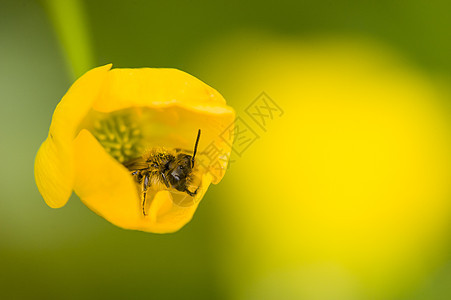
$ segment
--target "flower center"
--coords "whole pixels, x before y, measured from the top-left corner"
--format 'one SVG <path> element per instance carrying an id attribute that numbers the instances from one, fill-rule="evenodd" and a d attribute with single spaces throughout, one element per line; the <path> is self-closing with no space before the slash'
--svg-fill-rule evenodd
<path id="1" fill-rule="evenodd" d="M 131 120 L 130 116 L 126 115 L 109 115 L 109 116 L 95 121 L 93 128 L 91 131 L 100 143 L 109 154 L 121 163 L 140 156 L 142 152 L 142 150 L 140 146 L 142 138 L 142 134 L 136 123 Z"/>

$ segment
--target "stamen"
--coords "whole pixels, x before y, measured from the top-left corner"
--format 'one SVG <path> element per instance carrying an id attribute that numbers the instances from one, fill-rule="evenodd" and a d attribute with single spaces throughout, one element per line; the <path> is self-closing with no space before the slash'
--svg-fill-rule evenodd
<path id="1" fill-rule="evenodd" d="M 97 139 L 107 152 L 117 160 L 122 163 L 126 161 L 139 156 L 142 151 L 141 142 L 142 138 L 141 131 L 137 128 L 137 124 L 131 121 L 130 117 L 126 115 L 110 115 L 110 116 L 95 121 L 92 132 Z"/>

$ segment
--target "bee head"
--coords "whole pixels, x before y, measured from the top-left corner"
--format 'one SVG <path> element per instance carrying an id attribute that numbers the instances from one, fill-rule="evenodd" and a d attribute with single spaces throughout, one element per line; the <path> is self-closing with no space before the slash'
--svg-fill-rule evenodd
<path id="1" fill-rule="evenodd" d="M 185 192 L 189 191 L 187 185 L 190 180 L 190 176 L 194 167 L 194 161 L 201 132 L 199 128 L 194 150 L 193 155 L 183 153 L 179 153 L 174 156 L 172 160 L 169 164 L 167 168 L 167 178 L 171 186 L 176 189 L 180 191 Z"/>
<path id="2" fill-rule="evenodd" d="M 191 173 L 192 169 L 192 158 L 190 155 L 184 154 L 179 154 L 175 157 L 177 158 L 172 162 L 170 166 L 170 170 L 169 174 L 173 182 L 183 181 L 187 179 L 185 178 Z"/>

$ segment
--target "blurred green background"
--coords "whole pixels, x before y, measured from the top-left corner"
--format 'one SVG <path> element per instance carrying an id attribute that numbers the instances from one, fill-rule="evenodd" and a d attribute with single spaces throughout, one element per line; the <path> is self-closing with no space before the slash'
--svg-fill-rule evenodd
<path id="1" fill-rule="evenodd" d="M 0 0 L 0 155 L 2 162 L 0 180 L 0 299 L 404 299 L 451 299 L 451 190 L 449 82 L 451 71 L 451 5 L 449 1 L 220 1 L 68 1 Z M 191 222 L 175 234 L 161 235 L 123 230 L 112 225 L 85 207 L 74 195 L 65 207 L 55 210 L 46 206 L 34 183 L 33 167 L 35 154 L 47 134 L 54 108 L 76 77 L 93 67 L 113 62 L 114 67 L 174 67 L 190 73 L 218 90 L 260 137 L 240 158 L 237 154 L 226 176 L 219 185 L 211 187 Z M 284 116 L 273 119 L 264 131 L 250 120 L 244 109 L 264 90 L 284 111 Z"/>

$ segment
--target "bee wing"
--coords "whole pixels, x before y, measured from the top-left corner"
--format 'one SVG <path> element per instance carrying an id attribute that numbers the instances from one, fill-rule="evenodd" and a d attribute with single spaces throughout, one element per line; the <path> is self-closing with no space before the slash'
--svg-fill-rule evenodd
<path id="1" fill-rule="evenodd" d="M 124 163 L 123 165 L 131 171 L 132 170 L 139 170 L 148 168 L 148 164 L 147 163 L 142 157 L 137 157 L 139 158 L 135 158 Z"/>
<path id="2" fill-rule="evenodd" d="M 171 194 L 172 198 L 174 204 L 180 207 L 189 207 L 194 205 L 195 203 L 196 205 L 195 198 L 183 192 L 180 192 L 176 190 L 171 190 Z"/>

